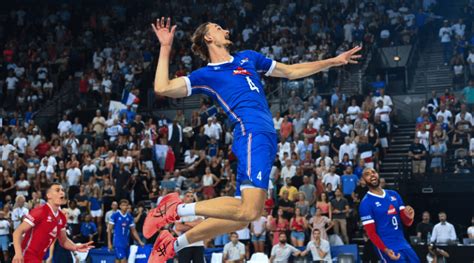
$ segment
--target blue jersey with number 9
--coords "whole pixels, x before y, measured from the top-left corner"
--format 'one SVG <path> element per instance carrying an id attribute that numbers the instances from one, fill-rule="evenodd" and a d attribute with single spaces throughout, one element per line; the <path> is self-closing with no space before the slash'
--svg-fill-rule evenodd
<path id="1" fill-rule="evenodd" d="M 363 225 L 375 223 L 376 227 L 376 232 L 383 242 L 385 246 L 393 250 L 398 250 L 407 248 L 411 248 L 406 240 L 404 239 L 403 226 L 400 216 L 400 211 L 405 208 L 403 201 L 397 192 L 392 190 L 384 190 L 384 194 L 381 196 L 368 192 L 360 203 L 359 212 Z"/>

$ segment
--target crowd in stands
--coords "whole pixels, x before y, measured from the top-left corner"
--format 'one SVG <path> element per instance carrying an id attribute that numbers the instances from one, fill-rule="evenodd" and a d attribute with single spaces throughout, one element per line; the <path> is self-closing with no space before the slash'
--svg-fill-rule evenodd
<path id="1" fill-rule="evenodd" d="M 461 90 L 470 79 L 474 78 L 474 21 L 473 17 L 474 9 L 474 4 L 470 1 L 465 7 L 463 11 L 463 17 L 456 20 L 444 20 L 438 34 L 443 47 L 444 65 L 452 67 L 453 79 L 453 85 L 454 89 Z"/>

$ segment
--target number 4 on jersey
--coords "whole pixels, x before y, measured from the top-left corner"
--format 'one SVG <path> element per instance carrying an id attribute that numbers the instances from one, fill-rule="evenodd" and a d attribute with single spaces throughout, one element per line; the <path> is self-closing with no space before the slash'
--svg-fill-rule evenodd
<path id="1" fill-rule="evenodd" d="M 247 77 L 246 75 L 246 79 L 248 83 L 251 90 L 256 90 L 259 94 L 259 90 L 258 88 L 253 82 L 248 75 Z"/>

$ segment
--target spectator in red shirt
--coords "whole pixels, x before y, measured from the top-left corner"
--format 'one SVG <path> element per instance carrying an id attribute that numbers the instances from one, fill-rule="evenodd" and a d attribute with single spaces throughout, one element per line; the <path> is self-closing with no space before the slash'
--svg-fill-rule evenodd
<path id="1" fill-rule="evenodd" d="M 289 138 L 291 135 L 293 131 L 293 127 L 292 123 L 288 121 L 288 116 L 285 116 L 281 125 L 280 132 L 281 137 L 284 138 Z"/>
<path id="2" fill-rule="evenodd" d="M 305 138 L 307 138 L 309 143 L 313 144 L 316 136 L 317 136 L 318 131 L 314 128 L 312 122 L 309 122 L 303 132 L 304 139 Z"/>

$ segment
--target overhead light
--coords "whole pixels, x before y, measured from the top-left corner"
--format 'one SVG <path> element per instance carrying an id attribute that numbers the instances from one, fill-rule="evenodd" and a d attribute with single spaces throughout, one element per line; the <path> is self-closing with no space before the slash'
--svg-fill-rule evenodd
<path id="1" fill-rule="evenodd" d="M 398 62 L 398 60 L 399 62 L 401 58 L 399 56 L 395 56 L 394 55 L 393 60 Z"/>

